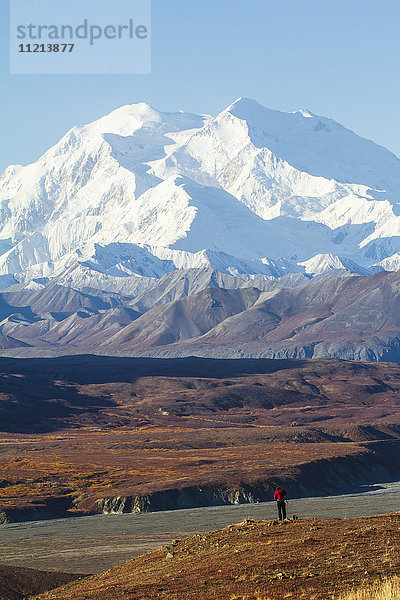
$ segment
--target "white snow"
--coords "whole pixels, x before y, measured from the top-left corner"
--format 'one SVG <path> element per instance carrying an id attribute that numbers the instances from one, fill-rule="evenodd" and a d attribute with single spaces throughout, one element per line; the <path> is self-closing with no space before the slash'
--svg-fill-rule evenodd
<path id="1" fill-rule="evenodd" d="M 124 106 L 86 126 L 73 128 L 32 165 L 7 167 L 0 180 L 0 286 L 20 280 L 65 275 L 65 280 L 111 277 L 159 277 L 173 269 L 209 266 L 228 273 L 260 274 L 274 276 L 297 272 L 318 273 L 332 269 L 344 269 L 359 273 L 372 266 L 400 269 L 400 160 L 383 147 L 362 138 L 334 121 L 305 110 L 288 113 L 264 108 L 252 99 L 240 98 L 215 117 L 183 113 L 163 113 L 143 103 Z"/>
<path id="2" fill-rule="evenodd" d="M 319 274 L 327 271 L 336 270 L 346 270 L 356 274 L 366 275 L 370 274 L 368 271 L 350 259 L 345 257 L 341 257 L 331 254 L 319 254 L 306 261 L 298 263 L 299 265 L 304 266 L 306 274 Z"/>

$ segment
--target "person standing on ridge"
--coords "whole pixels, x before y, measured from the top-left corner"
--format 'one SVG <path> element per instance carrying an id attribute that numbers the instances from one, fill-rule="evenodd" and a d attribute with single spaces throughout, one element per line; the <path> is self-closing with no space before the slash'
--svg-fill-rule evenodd
<path id="1" fill-rule="evenodd" d="M 276 489 L 276 490 L 274 494 L 274 498 L 277 502 L 279 521 L 286 519 L 286 510 L 285 499 L 287 495 L 286 491 L 283 489 L 278 485 L 277 484 Z"/>

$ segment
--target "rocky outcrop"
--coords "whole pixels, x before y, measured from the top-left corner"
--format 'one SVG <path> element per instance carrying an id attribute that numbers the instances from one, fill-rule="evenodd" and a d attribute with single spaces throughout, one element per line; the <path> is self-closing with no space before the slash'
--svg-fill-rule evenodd
<path id="1" fill-rule="evenodd" d="M 137 513 L 190 508 L 212 506 L 241 504 L 259 502 L 267 498 L 267 490 L 262 486 L 258 489 L 250 485 L 242 484 L 238 488 L 229 490 L 223 486 L 216 485 L 196 486 L 185 487 L 181 489 L 171 489 L 153 492 L 145 495 L 119 496 L 97 500 L 97 511 L 104 514 L 117 514 L 131 512 Z"/>
<path id="2" fill-rule="evenodd" d="M 63 496 L 61 497 L 48 498 L 36 506 L 23 507 L 19 508 L 6 508 L 0 509 L 0 524 L 28 521 L 43 520 L 72 516 L 66 512 L 73 507 L 73 498 L 70 496 Z"/>

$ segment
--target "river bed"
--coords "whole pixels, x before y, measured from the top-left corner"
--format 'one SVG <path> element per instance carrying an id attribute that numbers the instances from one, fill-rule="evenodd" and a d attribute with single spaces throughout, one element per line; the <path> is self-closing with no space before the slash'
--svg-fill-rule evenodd
<path id="1" fill-rule="evenodd" d="M 86 573 L 100 572 L 168 543 L 172 540 L 216 529 L 251 518 L 258 520 L 276 518 L 276 506 L 274 502 L 223 506 L 137 514 L 101 515 L 9 524 L 0 527 L 0 563 L 49 570 L 59 570 L 67 572 Z M 366 486 L 362 493 L 289 500 L 287 510 L 289 516 L 296 515 L 300 518 L 343 518 L 381 514 L 400 511 L 400 482 Z"/>

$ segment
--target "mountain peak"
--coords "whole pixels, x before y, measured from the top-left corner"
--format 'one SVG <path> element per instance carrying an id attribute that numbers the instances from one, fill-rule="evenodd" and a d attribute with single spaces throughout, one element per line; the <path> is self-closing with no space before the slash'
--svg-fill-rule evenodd
<path id="1" fill-rule="evenodd" d="M 307 108 L 305 108 L 293 111 L 285 111 L 268 108 L 253 99 L 246 97 L 240 97 L 226 108 L 224 112 L 229 112 L 240 118 L 250 118 L 259 116 L 263 114 L 277 117 L 282 116 L 286 116 L 289 120 L 292 115 L 313 119 L 324 119 L 320 117 Z"/>
<path id="2" fill-rule="evenodd" d="M 226 108 L 226 111 L 232 112 L 234 110 L 239 108 L 243 110 L 246 109 L 250 109 L 250 110 L 255 108 L 258 107 L 264 108 L 263 106 L 253 99 L 246 97 L 242 96 L 238 98 Z"/>
<path id="3" fill-rule="evenodd" d="M 302 109 L 292 112 L 288 112 L 267 108 L 252 99 L 241 97 L 220 114 L 231 114 L 248 125 L 249 137 L 254 146 L 258 148 L 266 148 L 298 170 L 314 176 L 349 184 L 360 184 L 376 190 L 385 191 L 392 196 L 400 193 L 400 160 L 388 150 L 342 126 L 334 120 L 320 116 L 307 109 Z"/>
<path id="4" fill-rule="evenodd" d="M 125 105 L 114 110 L 97 120 L 85 126 L 84 128 L 99 133 L 113 133 L 123 135 L 130 135 L 145 124 L 158 123 L 162 121 L 162 114 L 144 102 Z"/>
<path id="5" fill-rule="evenodd" d="M 309 110 L 307 109 L 300 109 L 300 110 L 295 112 L 300 113 L 303 117 L 308 118 L 314 118 L 318 115 L 316 115 Z"/>
<path id="6" fill-rule="evenodd" d="M 155 109 L 145 102 L 125 105 L 114 110 L 110 113 L 99 119 L 90 123 L 82 128 L 86 133 L 105 134 L 115 134 L 123 136 L 130 136 L 140 129 L 145 128 L 149 130 L 153 130 L 161 127 L 164 132 L 182 131 L 199 128 L 203 126 L 205 121 L 210 118 L 206 115 L 198 115 L 185 112 L 181 109 L 175 112 L 162 112 Z"/>
<path id="7" fill-rule="evenodd" d="M 344 260 L 330 257 L 348 257 L 353 261 L 352 270 L 358 270 L 400 253 L 398 222 L 395 211 L 400 194 L 400 161 L 388 151 L 328 119 L 303 109 L 293 113 L 269 109 L 249 98 L 240 97 L 215 118 L 181 112 L 160 112 L 144 102 L 126 105 L 83 127 L 75 128 L 34 164 L 6 170 L 0 182 L 0 277 L 25 273 L 27 278 L 52 277 L 72 253 L 92 244 L 115 248 L 119 242 L 134 247 L 131 258 L 121 257 L 114 272 L 128 272 L 135 261 L 140 264 L 141 274 L 153 274 L 163 260 L 168 261 L 167 269 L 198 266 L 199 257 L 196 253 L 204 248 L 230 257 L 220 261 L 225 270 L 265 274 L 264 257 L 284 259 L 303 272 L 305 266 L 296 264 L 317 257 L 309 268 L 315 271 L 330 265 L 335 269 L 344 265 Z M 151 250 L 146 253 L 135 248 L 147 245 Z"/>

